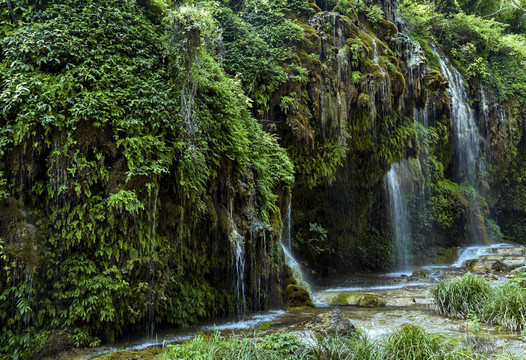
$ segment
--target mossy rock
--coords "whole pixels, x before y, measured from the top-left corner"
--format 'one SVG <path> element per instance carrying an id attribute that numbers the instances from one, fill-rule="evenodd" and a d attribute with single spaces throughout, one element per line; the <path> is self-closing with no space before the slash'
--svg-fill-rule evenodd
<path id="1" fill-rule="evenodd" d="M 456 247 L 452 248 L 446 248 L 436 247 L 435 251 L 437 255 L 428 259 L 427 262 L 433 264 L 450 264 L 452 263 L 457 259 L 458 255 L 458 250 Z"/>
<path id="2" fill-rule="evenodd" d="M 254 329 L 256 330 L 268 330 L 271 326 L 281 324 L 280 322 L 274 321 L 271 321 L 267 322 L 261 322 L 259 326 Z"/>
<path id="3" fill-rule="evenodd" d="M 287 285 L 297 285 L 297 282 L 295 278 L 292 270 L 288 265 L 284 264 L 283 268 L 283 272 L 286 286 Z"/>
<path id="4" fill-rule="evenodd" d="M 68 351 L 74 347 L 74 343 L 73 339 L 71 335 L 68 331 L 64 330 L 56 330 L 50 334 L 42 346 L 40 350 L 39 358 L 48 359 L 54 358 L 53 359 L 57 358 L 59 354 Z"/>
<path id="5" fill-rule="evenodd" d="M 429 273 L 429 271 L 425 270 L 417 270 L 419 271 L 414 271 L 411 276 L 414 277 L 428 277 Z"/>
<path id="6" fill-rule="evenodd" d="M 285 297 L 286 303 L 289 307 L 294 308 L 301 307 L 314 308 L 316 307 L 313 302 L 308 291 L 304 288 L 298 285 L 290 284 L 286 287 Z"/>
<path id="7" fill-rule="evenodd" d="M 398 30 L 397 26 L 393 23 L 387 20 L 381 19 L 379 22 L 379 27 L 378 35 L 390 41 L 395 40 L 398 35 Z"/>
<path id="8" fill-rule="evenodd" d="M 340 293 L 330 300 L 330 304 L 333 305 L 351 305 L 349 302 L 349 298 L 352 294 L 353 293 L 344 292 L 342 293 Z"/>
<path id="9" fill-rule="evenodd" d="M 348 292 L 343 292 L 338 294 L 328 302 L 332 305 L 348 305 L 368 307 L 377 307 L 386 306 L 385 302 L 381 300 L 378 296 L 370 294 L 364 294 Z"/>
<path id="10" fill-rule="evenodd" d="M 385 303 L 381 302 L 378 296 L 366 294 L 362 296 L 359 300 L 357 305 L 359 306 L 370 307 L 374 307 L 385 306 Z"/>
<path id="11" fill-rule="evenodd" d="M 491 270 L 498 272 L 506 272 L 509 270 L 507 265 L 501 261 L 499 260 L 497 260 L 491 264 Z"/>
<path id="12" fill-rule="evenodd" d="M 403 76 L 400 72 L 396 71 L 391 71 L 390 74 L 392 89 L 392 91 L 394 99 L 394 103 L 397 104 L 399 99 L 403 96 L 403 93 L 405 89 L 405 80 Z"/>
<path id="13" fill-rule="evenodd" d="M 154 347 L 150 347 L 144 350 L 138 351 L 118 351 L 107 354 L 94 358 L 100 360 L 149 360 L 158 359 L 162 353 L 162 349 L 156 346 Z"/>
<path id="14" fill-rule="evenodd" d="M 360 93 L 358 96 L 358 100 L 357 102 L 358 108 L 363 109 L 369 110 L 371 105 L 370 99 L 368 95 L 364 93 Z"/>

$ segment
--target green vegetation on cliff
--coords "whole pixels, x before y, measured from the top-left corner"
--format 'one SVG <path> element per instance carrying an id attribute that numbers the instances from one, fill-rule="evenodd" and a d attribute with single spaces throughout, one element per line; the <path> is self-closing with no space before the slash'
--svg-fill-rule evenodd
<path id="1" fill-rule="evenodd" d="M 249 111 L 250 102 L 237 79 L 227 74 L 218 61 L 221 56 L 219 22 L 205 5 L 174 6 L 172 11 L 162 2 L 106 1 L 100 3 L 89 1 L 13 1 L 19 26 L 11 25 L 7 9 L 1 8 L 0 105 L 1 202 L 0 223 L 0 350 L 23 358 L 37 354 L 50 355 L 54 345 L 45 339 L 63 329 L 61 341 L 64 347 L 91 345 L 113 340 L 124 331 L 148 329 L 158 322 L 185 326 L 212 315 L 240 311 L 233 296 L 231 250 L 235 231 L 245 238 L 247 253 L 259 253 L 247 267 L 269 285 L 264 294 L 254 285 L 247 292 L 247 307 L 263 307 L 281 303 L 279 286 L 281 257 L 279 249 L 280 209 L 293 181 L 292 164 L 274 136 L 265 133 Z"/>
<path id="2" fill-rule="evenodd" d="M 402 0 L 401 12 L 423 52 L 416 65 L 407 58 L 409 37 L 398 30 L 389 1 L 351 0 L 310 2 L 306 0 L 192 1 L 134 0 L 9 0 L 12 10 L 0 5 L 0 332 L 0 354 L 22 358 L 49 356 L 73 346 L 95 345 L 133 331 L 151 332 L 155 325 L 187 326 L 208 317 L 288 305 L 311 304 L 308 294 L 284 271 L 280 239 L 282 221 L 292 197 L 295 253 L 317 274 L 392 268 L 393 239 L 383 180 L 393 163 L 409 158 L 413 179 L 421 179 L 426 185 L 414 188 L 409 200 L 413 217 L 419 217 L 419 236 L 411 246 L 422 252 L 434 245 L 455 246 L 463 242 L 467 217 L 474 217 L 485 235 L 526 242 L 525 39 L 521 8 L 499 9 L 499 2 Z M 452 173 L 453 146 L 447 89 L 449 80 L 440 75 L 438 57 L 430 44 L 449 56 L 468 82 L 489 167 L 478 188 L 456 182 Z M 422 110 L 431 115 L 425 125 L 414 118 Z M 422 209 L 417 192 L 429 194 Z"/>
<path id="3" fill-rule="evenodd" d="M 438 69 L 438 62 L 434 59 L 429 44 L 433 43 L 449 56 L 465 78 L 478 120 L 478 128 L 484 142 L 481 146 L 487 166 L 483 181 L 478 185 L 483 191 L 479 195 L 485 198 L 490 215 L 502 229 L 502 233 L 507 240 L 524 242 L 526 238 L 526 227 L 523 219 L 526 214 L 526 183 L 523 178 L 526 162 L 525 154 L 526 94 L 526 16 L 524 1 L 445 1 L 405 0 L 400 3 L 400 13 L 409 24 L 412 35 L 419 40 L 426 53 L 432 68 Z"/>

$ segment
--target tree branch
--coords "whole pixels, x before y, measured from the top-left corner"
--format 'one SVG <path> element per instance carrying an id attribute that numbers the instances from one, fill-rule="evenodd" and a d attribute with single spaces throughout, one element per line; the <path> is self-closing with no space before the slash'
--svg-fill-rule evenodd
<path id="1" fill-rule="evenodd" d="M 6 0 L 7 2 L 7 4 L 8 10 L 12 19 L 12 20 L 16 27 L 20 26 L 19 25 L 13 10 L 12 5 L 10 0 Z"/>
<path id="2" fill-rule="evenodd" d="M 523 8 L 517 0 L 506 0 L 512 4 L 512 6 L 521 11 L 525 13 L 526 13 L 526 9 Z"/>
<path id="3" fill-rule="evenodd" d="M 508 6 L 510 7 L 505 7 L 501 8 L 493 13 L 486 15 L 485 15 L 480 18 L 484 18 L 493 16 L 501 12 L 502 11 L 509 9 L 516 8 L 513 6 Z"/>

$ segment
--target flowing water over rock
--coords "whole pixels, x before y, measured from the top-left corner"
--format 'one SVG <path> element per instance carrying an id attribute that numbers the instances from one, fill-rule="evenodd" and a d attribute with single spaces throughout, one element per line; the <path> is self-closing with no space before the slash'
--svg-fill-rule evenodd
<path id="1" fill-rule="evenodd" d="M 313 293 L 313 289 L 309 281 L 304 268 L 295 258 L 292 253 L 292 207 L 290 201 L 289 203 L 285 219 L 284 220 L 281 235 L 281 245 L 285 258 L 286 263 L 291 269 L 298 284 L 307 290 L 311 295 L 313 302 L 318 306 L 326 305 L 324 303 L 319 301 Z"/>
<path id="2" fill-rule="evenodd" d="M 394 238 L 395 257 L 394 262 L 396 270 L 407 270 L 411 264 L 411 229 L 409 221 L 409 213 L 406 202 L 400 188 L 399 178 L 400 164 L 398 163 L 392 165 L 391 169 L 386 176 L 385 185 L 386 183 L 386 192 L 389 198 L 389 205 L 392 231 Z"/>
<path id="3" fill-rule="evenodd" d="M 449 79 L 449 88 L 448 93 L 450 100 L 451 116 L 453 120 L 454 128 L 455 146 L 457 165 L 457 175 L 460 180 L 466 181 L 476 189 L 477 187 L 477 178 L 482 168 L 481 157 L 479 147 L 479 138 L 480 138 L 476 124 L 474 113 L 470 105 L 470 100 L 464 84 L 464 80 L 458 70 L 451 65 L 447 60 L 441 56 L 439 57 L 442 74 Z"/>
<path id="4" fill-rule="evenodd" d="M 245 293 L 245 281 L 244 277 L 245 273 L 245 259 L 244 238 L 234 229 L 231 239 L 232 243 L 233 261 L 234 266 L 235 284 L 235 290 L 234 294 L 236 299 L 238 316 L 243 319 L 245 315 L 246 304 Z"/>
<path id="5" fill-rule="evenodd" d="M 450 105 L 451 117 L 453 121 L 453 131 L 455 151 L 454 156 L 455 165 L 454 169 L 456 178 L 460 182 L 470 186 L 474 190 L 465 193 L 467 201 L 470 203 L 466 217 L 467 227 L 466 235 L 468 242 L 475 244 L 486 241 L 481 222 L 481 208 L 477 194 L 484 168 L 479 142 L 481 139 L 476 123 L 475 116 L 470 104 L 470 100 L 464 83 L 464 79 L 456 68 L 444 57 L 439 54 L 439 58 L 442 75 L 449 79 L 448 95 L 450 99 Z"/>
<path id="6" fill-rule="evenodd" d="M 242 321 L 222 320 L 217 319 L 204 324 L 183 329 L 158 331 L 155 340 L 134 339 L 115 347 L 100 348 L 94 352 L 76 358 L 79 359 L 90 359 L 106 353 L 122 350 L 139 350 L 168 343 L 180 342 L 191 338 L 199 332 L 215 330 L 219 331 L 234 330 L 238 332 L 248 331 L 252 334 L 255 329 L 260 333 L 291 331 L 297 332 L 302 337 L 308 337 L 314 325 L 336 316 L 344 321 L 350 320 L 352 325 L 361 327 L 372 338 L 380 338 L 406 324 L 414 324 L 424 327 L 427 332 L 460 336 L 470 335 L 472 324 L 468 321 L 447 318 L 436 313 L 434 309 L 434 301 L 429 293 L 430 286 L 438 281 L 438 278 L 460 275 L 466 271 L 458 265 L 470 260 L 486 261 L 496 257 L 505 262 L 520 256 L 523 264 L 526 257 L 526 247 L 507 244 L 493 244 L 488 246 L 477 246 L 460 249 L 457 261 L 448 266 L 430 266 L 414 268 L 415 272 L 410 276 L 395 273 L 383 274 L 358 274 L 350 277 L 330 279 L 318 285 L 317 297 L 331 305 L 327 308 L 309 309 L 298 311 L 288 311 L 278 310 L 252 314 Z M 491 336 L 494 345 L 501 353 L 508 351 L 515 356 L 526 356 L 526 342 L 520 334 L 500 330 L 496 327 L 482 326 L 482 333 Z M 334 308 L 340 309 L 336 315 Z M 327 331 L 331 329 L 322 329 L 318 331 Z"/>

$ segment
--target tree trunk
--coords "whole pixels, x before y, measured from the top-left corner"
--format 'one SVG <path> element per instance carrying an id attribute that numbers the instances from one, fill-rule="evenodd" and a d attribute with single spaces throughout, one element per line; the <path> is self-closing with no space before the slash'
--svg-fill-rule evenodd
<path id="1" fill-rule="evenodd" d="M 19 25 L 12 8 L 11 0 L 6 0 L 7 2 L 7 4 L 8 10 L 12 19 L 12 20 L 16 27 Z"/>

